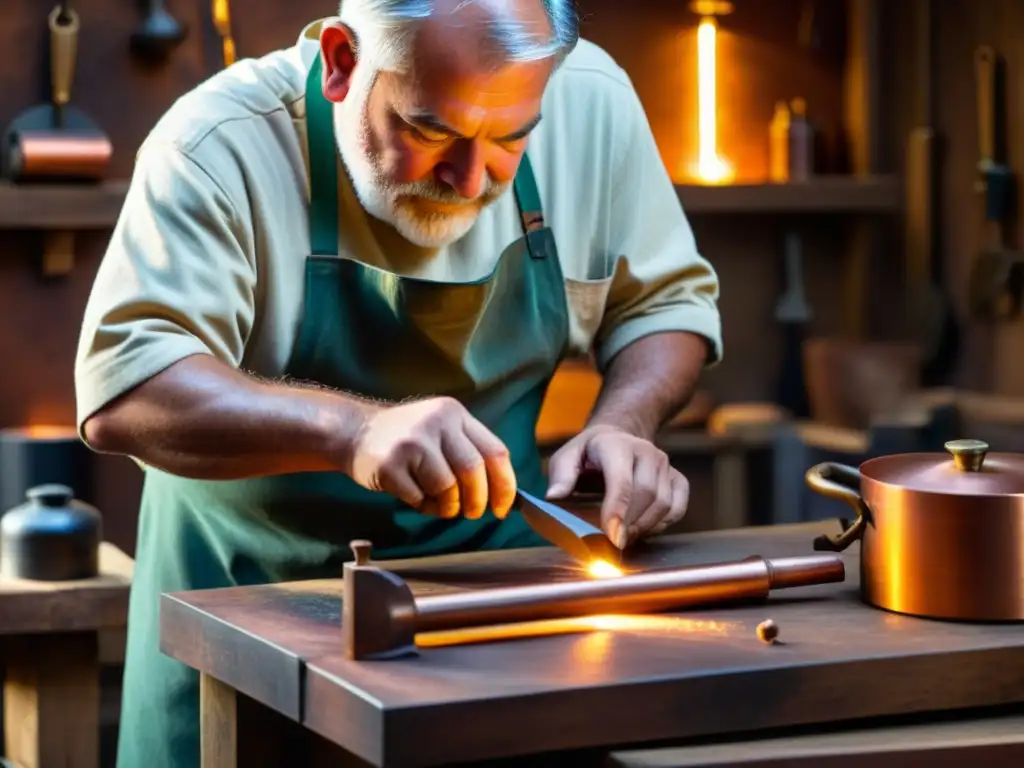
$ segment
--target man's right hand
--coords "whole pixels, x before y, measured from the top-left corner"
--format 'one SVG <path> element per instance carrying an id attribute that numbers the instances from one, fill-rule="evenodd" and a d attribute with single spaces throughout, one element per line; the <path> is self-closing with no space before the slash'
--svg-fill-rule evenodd
<path id="1" fill-rule="evenodd" d="M 369 490 L 388 492 L 421 512 L 443 518 L 452 518 L 461 514 L 469 519 L 479 519 L 489 504 L 496 517 L 504 518 L 513 504 L 516 488 L 516 479 L 506 446 L 459 402 L 453 398 L 439 397 L 408 403 L 371 409 L 352 444 L 350 476 L 358 483 Z"/>

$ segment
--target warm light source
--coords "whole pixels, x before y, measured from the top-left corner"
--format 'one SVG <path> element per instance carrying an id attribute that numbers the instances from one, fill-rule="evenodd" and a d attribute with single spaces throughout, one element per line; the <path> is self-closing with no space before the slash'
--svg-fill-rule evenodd
<path id="1" fill-rule="evenodd" d="M 698 128 L 698 159 L 694 175 L 701 181 L 708 184 L 722 184 L 730 182 L 734 177 L 733 168 L 718 155 L 717 140 L 717 17 L 732 12 L 732 4 L 724 0 L 697 0 L 691 4 L 691 10 L 702 17 L 697 32 Z"/>
<path id="2" fill-rule="evenodd" d="M 13 427 L 0 430 L 0 515 L 25 501 L 27 492 L 36 485 L 58 484 L 70 487 L 77 499 L 93 504 L 93 455 L 81 440 L 75 427 L 40 420 L 23 427 Z"/>

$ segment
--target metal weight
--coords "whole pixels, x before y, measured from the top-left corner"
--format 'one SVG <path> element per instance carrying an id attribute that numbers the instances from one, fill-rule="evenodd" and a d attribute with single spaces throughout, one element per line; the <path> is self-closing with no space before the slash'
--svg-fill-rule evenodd
<path id="1" fill-rule="evenodd" d="M 95 578 L 99 573 L 99 548 L 102 537 L 102 523 L 100 513 L 93 507 L 75 499 L 71 487 L 55 484 L 35 486 L 28 491 L 26 503 L 12 509 L 0 518 L 0 578 L 57 581 Z"/>

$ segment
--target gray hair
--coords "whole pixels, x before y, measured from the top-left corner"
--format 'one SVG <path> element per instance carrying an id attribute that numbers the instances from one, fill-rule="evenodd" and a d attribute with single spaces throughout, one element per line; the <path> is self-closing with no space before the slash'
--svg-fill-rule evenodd
<path id="1" fill-rule="evenodd" d="M 416 23 L 429 17 L 435 9 L 435 0 L 341 0 L 338 17 L 356 33 L 361 56 L 370 59 L 376 69 L 402 71 L 406 63 L 407 45 Z M 517 18 L 507 7 L 507 0 L 459 0 L 455 10 L 477 3 L 487 4 L 493 12 L 486 33 L 506 61 L 527 62 L 553 57 L 558 66 L 575 47 L 579 38 L 579 26 L 573 0 L 541 0 L 550 23 L 551 33 L 539 35 L 534 25 Z"/>

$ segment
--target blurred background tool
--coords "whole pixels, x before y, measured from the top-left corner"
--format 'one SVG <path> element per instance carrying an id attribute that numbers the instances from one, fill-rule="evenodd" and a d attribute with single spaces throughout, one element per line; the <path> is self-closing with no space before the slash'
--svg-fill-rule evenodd
<path id="1" fill-rule="evenodd" d="M 223 61 L 225 67 L 231 66 L 237 59 L 237 53 L 232 31 L 229 0 L 213 0 L 212 11 L 214 26 L 222 41 Z"/>
<path id="2" fill-rule="evenodd" d="M 986 246 L 976 258 L 970 275 L 969 298 L 972 314 L 981 319 L 996 321 L 1010 320 L 1019 314 L 1024 277 L 1021 268 L 1024 254 L 1007 246 L 1007 229 L 1012 214 L 1015 180 L 1012 171 L 1005 163 L 1005 97 L 1003 62 L 992 46 L 982 45 L 976 49 L 975 58 L 978 118 L 979 157 L 977 189 L 984 197 Z"/>
<path id="3" fill-rule="evenodd" d="M 28 109 L 17 116 L 7 129 L 3 138 L 4 177 L 14 181 L 42 179 L 55 180 L 96 180 L 104 175 L 112 154 L 111 142 L 93 121 L 82 111 L 70 105 L 71 93 L 75 74 L 80 18 L 69 2 L 61 2 L 49 13 L 51 101 Z"/>
<path id="4" fill-rule="evenodd" d="M 925 382 L 942 381 L 947 377 L 956 361 L 958 342 L 958 328 L 949 297 L 943 287 L 941 255 L 939 247 L 937 212 L 941 177 L 938 169 L 939 145 L 934 126 L 934 85 L 932 0 L 918 0 L 916 10 L 918 38 L 917 63 L 918 124 L 911 130 L 907 144 L 905 238 L 909 320 L 913 337 L 921 347 L 924 378 Z"/>
<path id="5" fill-rule="evenodd" d="M 164 0 L 145 0 L 146 15 L 138 28 L 131 36 L 131 50 L 141 59 L 154 63 L 163 61 L 187 38 L 188 32 L 187 27 L 181 23 L 167 11 Z"/>
<path id="6" fill-rule="evenodd" d="M 113 153 L 111 141 L 84 112 L 70 105 L 76 67 L 80 17 L 68 1 L 57 3 L 49 15 L 51 101 L 28 109 L 14 119 L 0 141 L 0 160 L 3 166 L 3 176 L 13 182 L 50 181 L 98 181 L 105 175 Z M 42 271 L 45 276 L 64 275 L 70 271 L 74 262 L 74 236 L 72 231 L 54 229 L 44 232 Z"/>

